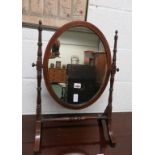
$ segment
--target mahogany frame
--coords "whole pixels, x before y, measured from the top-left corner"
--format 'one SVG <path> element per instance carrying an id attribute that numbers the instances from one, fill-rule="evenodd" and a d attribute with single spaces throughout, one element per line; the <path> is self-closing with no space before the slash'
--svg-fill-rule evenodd
<path id="1" fill-rule="evenodd" d="M 104 35 L 103 34 L 97 27 L 90 23 L 83 21 L 74 21 L 66 24 L 59 28 L 54 34 L 49 41 L 46 48 L 43 61 L 43 67 L 44 79 L 46 86 L 47 89 L 50 94 L 56 101 L 56 102 L 65 107 L 72 109 L 80 109 L 85 108 L 94 103 L 102 94 L 106 87 L 109 80 L 111 69 L 111 55 L 109 46 L 107 41 Z M 77 105 L 67 103 L 59 99 L 57 95 L 56 94 L 52 88 L 51 90 L 50 80 L 48 74 L 48 61 L 51 54 L 51 48 L 52 46 L 56 41 L 61 34 L 70 28 L 77 27 L 81 27 L 79 26 L 85 27 L 93 31 L 100 39 L 104 46 L 107 62 L 107 70 L 105 78 L 105 80 L 103 80 L 103 82 L 98 92 L 88 101 L 81 104 L 75 104 Z"/>
<path id="2" fill-rule="evenodd" d="M 114 42 L 113 57 L 112 64 L 110 60 L 110 68 L 109 72 L 110 78 L 110 86 L 109 93 L 108 104 L 105 111 L 103 113 L 99 114 L 66 114 L 58 116 L 57 115 L 53 115 L 53 117 L 48 118 L 44 118 L 41 112 L 41 89 L 42 71 L 44 66 L 42 63 L 42 23 L 43 22 L 39 21 L 38 32 L 38 44 L 37 59 L 36 64 L 34 63 L 33 62 L 32 67 L 36 66 L 37 74 L 37 97 L 36 116 L 35 135 L 35 139 L 34 146 L 33 151 L 34 149 L 34 154 L 36 154 L 40 153 L 41 149 L 41 143 L 43 123 L 49 121 L 72 121 L 87 120 L 96 119 L 98 123 L 99 127 L 99 133 L 103 135 L 103 120 L 106 122 L 107 132 L 109 138 L 110 146 L 114 147 L 116 143 L 115 140 L 112 130 L 111 126 L 112 120 L 112 102 L 114 79 L 117 70 L 118 72 L 119 70 L 116 66 L 116 61 L 117 45 L 118 35 L 118 31 L 115 31 Z M 101 140 L 102 142 L 104 141 L 103 138 L 105 137 L 101 136 Z M 81 23 L 80 25 L 83 23 L 87 24 L 87 22 L 82 22 Z M 79 23 L 81 22 L 75 22 L 74 23 L 74 24 Z M 102 89 L 104 88 L 105 90 L 106 84 Z M 107 56 L 110 57 L 110 55 Z"/>

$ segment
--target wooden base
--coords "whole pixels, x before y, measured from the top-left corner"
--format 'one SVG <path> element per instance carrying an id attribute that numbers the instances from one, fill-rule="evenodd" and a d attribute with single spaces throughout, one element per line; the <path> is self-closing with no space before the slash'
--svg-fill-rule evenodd
<path id="1" fill-rule="evenodd" d="M 104 153 L 104 150 L 103 149 L 105 144 L 104 133 L 103 127 L 102 120 L 97 120 L 98 125 L 99 129 L 99 133 L 100 137 L 99 135 L 101 144 L 100 147 L 100 153 Z"/>
<path id="2" fill-rule="evenodd" d="M 108 135 L 110 142 L 111 147 L 115 147 L 116 143 L 115 137 L 113 132 L 111 128 L 111 122 L 110 122 L 106 120 L 106 128 L 107 126 Z"/>
<path id="3" fill-rule="evenodd" d="M 34 149 L 34 153 L 36 153 L 40 152 L 41 138 L 41 132 L 42 128 L 41 123 L 42 125 L 41 121 L 36 121 L 36 125 L 35 134 L 35 138 Z"/>
<path id="4" fill-rule="evenodd" d="M 104 149 L 103 145 L 107 145 L 108 144 L 113 147 L 115 146 L 115 141 L 113 133 L 111 129 L 111 125 L 107 116 L 102 114 L 77 114 L 61 114 L 57 115 L 53 114 L 55 115 L 46 115 L 42 117 L 40 121 L 36 121 L 35 130 L 35 136 L 34 151 L 34 155 L 39 155 L 41 152 L 41 147 L 42 149 L 41 143 L 43 126 L 44 123 L 53 122 L 73 122 L 78 121 L 93 120 L 95 119 L 97 121 L 99 130 L 100 138 L 100 142 L 98 143 L 101 143 L 100 150 L 100 152 L 104 153 L 103 147 Z M 107 122 L 105 123 L 107 130 L 107 134 L 109 139 L 107 141 L 104 136 L 103 121 Z"/>
<path id="5" fill-rule="evenodd" d="M 56 155 L 63 154 L 63 151 L 72 148 L 70 144 L 74 145 L 74 147 L 78 148 L 86 152 L 90 155 L 95 155 L 100 153 L 100 144 L 91 144 L 91 142 L 95 142 L 100 141 L 99 127 L 97 121 L 95 120 L 86 120 L 86 121 L 66 122 L 54 122 L 43 124 L 44 128 L 43 128 L 41 144 L 42 148 L 40 149 L 42 150 L 40 154 L 45 155 Z M 106 141 L 101 145 L 103 146 L 102 150 L 103 150 L 105 155 L 131 155 L 132 153 L 132 113 L 130 112 L 115 112 L 113 113 L 112 114 L 112 128 L 115 134 L 117 142 L 115 148 L 110 147 L 110 145 L 105 145 Z M 23 115 L 22 118 L 22 155 L 33 155 L 34 138 L 35 132 L 35 115 Z M 103 127 L 105 132 L 103 136 L 104 136 L 106 140 L 108 140 L 106 128 L 105 123 L 105 121 L 102 121 Z M 86 143 L 89 142 L 89 144 L 85 145 L 82 144 Z M 68 146 L 65 145 L 68 144 Z"/>

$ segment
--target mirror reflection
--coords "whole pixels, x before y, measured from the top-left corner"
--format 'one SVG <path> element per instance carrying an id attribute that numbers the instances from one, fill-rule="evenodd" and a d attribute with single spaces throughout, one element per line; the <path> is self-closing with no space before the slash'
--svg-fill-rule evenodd
<path id="1" fill-rule="evenodd" d="M 75 27 L 69 29 L 61 34 L 60 36 L 51 47 L 51 52 L 50 56 L 48 60 L 48 73 L 51 86 L 57 96 L 61 100 L 70 104 L 81 104 L 91 99 L 98 91 L 100 87 L 104 80 L 107 70 L 107 62 L 104 47 L 102 43 L 96 33 L 85 27 Z"/>

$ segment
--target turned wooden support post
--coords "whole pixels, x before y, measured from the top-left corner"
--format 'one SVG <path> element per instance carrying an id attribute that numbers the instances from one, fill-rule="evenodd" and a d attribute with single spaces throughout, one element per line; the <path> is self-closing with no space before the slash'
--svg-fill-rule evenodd
<path id="1" fill-rule="evenodd" d="M 108 108 L 107 115 L 108 113 L 108 118 L 111 119 L 112 109 L 113 94 L 113 92 L 114 78 L 117 70 L 118 72 L 119 70 L 116 66 L 116 60 L 117 46 L 118 35 L 118 31 L 115 31 L 114 42 L 113 57 L 111 68 L 110 84 L 109 94 L 108 103 Z"/>
<path id="2" fill-rule="evenodd" d="M 112 113 L 112 109 L 113 93 L 114 78 L 117 70 L 118 72 L 119 70 L 116 66 L 116 61 L 117 45 L 118 35 L 118 31 L 115 31 L 114 42 L 113 57 L 111 68 L 110 79 L 110 87 L 109 92 L 108 105 L 105 111 L 106 116 L 107 114 L 108 119 L 106 120 L 107 128 L 109 133 L 108 134 L 110 140 L 111 146 L 114 146 L 115 144 L 115 140 L 113 136 L 113 133 L 111 129 Z"/>
<path id="3" fill-rule="evenodd" d="M 42 23 L 43 22 L 39 21 L 39 25 L 38 30 L 39 34 L 38 41 L 38 46 L 37 61 L 37 67 L 36 65 L 37 71 L 37 119 L 39 119 L 40 121 L 41 117 L 41 87 L 42 71 Z"/>
<path id="4" fill-rule="evenodd" d="M 36 122 L 35 137 L 34 150 L 34 154 L 35 154 L 40 151 L 40 147 L 41 135 L 41 87 L 42 71 L 42 23 L 43 22 L 39 21 L 38 32 L 38 47 L 37 56 L 37 60 L 36 64 L 34 63 L 33 62 L 32 67 L 36 66 L 37 74 L 37 99 L 36 103 L 37 101 L 36 112 Z"/>
<path id="5" fill-rule="evenodd" d="M 37 100 L 36 115 L 36 120 L 40 120 L 41 118 L 41 87 L 42 71 L 42 23 L 43 22 L 39 21 L 38 32 L 38 44 L 37 59 L 36 64 L 34 63 L 32 63 L 32 67 L 35 67 L 36 65 L 37 75 Z"/>

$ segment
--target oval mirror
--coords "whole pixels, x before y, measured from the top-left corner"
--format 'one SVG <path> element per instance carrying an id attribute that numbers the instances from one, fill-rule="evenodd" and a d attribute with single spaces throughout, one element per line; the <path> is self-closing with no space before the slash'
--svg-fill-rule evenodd
<path id="1" fill-rule="evenodd" d="M 92 104 L 98 99 L 105 89 L 109 79 L 111 62 L 111 56 L 109 46 L 107 40 L 99 29 L 93 25 L 87 22 L 81 21 L 74 21 L 76 22 L 71 22 L 65 25 L 58 29 L 49 41 L 45 52 L 43 64 L 43 68 L 45 83 L 48 90 L 52 97 L 60 104 L 64 106 L 69 108 L 76 109 L 84 108 Z"/>

